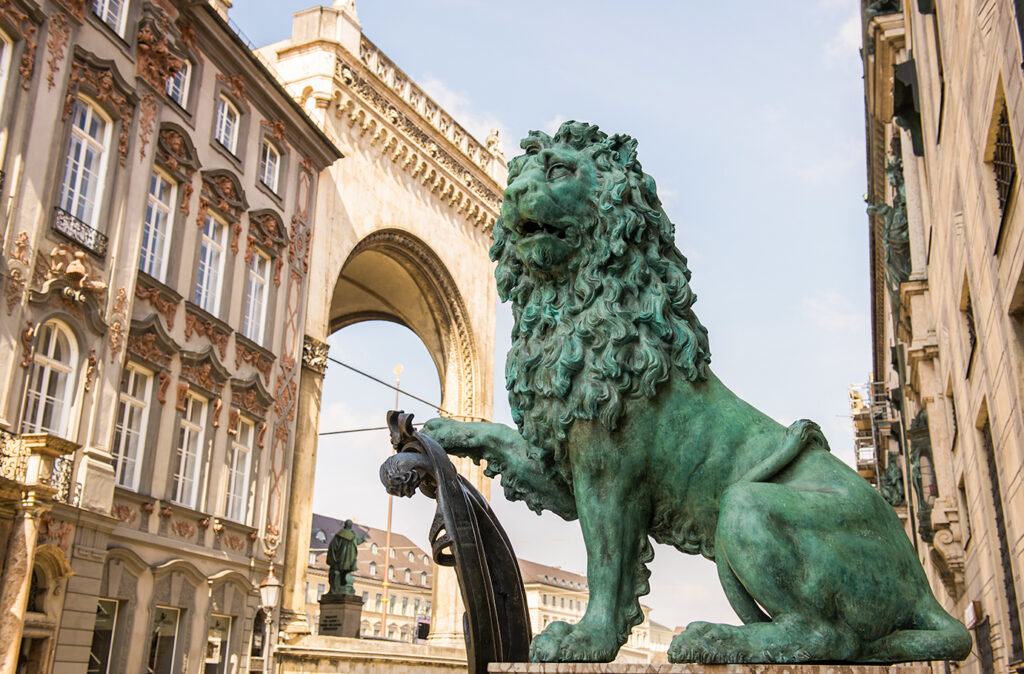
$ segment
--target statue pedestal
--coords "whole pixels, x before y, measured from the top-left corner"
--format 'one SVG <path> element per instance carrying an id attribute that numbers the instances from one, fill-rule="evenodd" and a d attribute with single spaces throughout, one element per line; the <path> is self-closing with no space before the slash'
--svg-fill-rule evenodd
<path id="1" fill-rule="evenodd" d="M 319 601 L 320 607 L 319 634 L 323 635 L 355 638 L 359 637 L 361 613 L 363 601 L 360 596 L 345 594 L 339 595 L 331 594 L 324 594 Z"/>
<path id="2" fill-rule="evenodd" d="M 726 665 L 676 664 L 578 663 L 491 663 L 488 667 L 488 673 L 529 674 L 930 674 L 932 670 L 927 662 L 887 665 L 829 664 L 801 665 L 735 664 Z"/>

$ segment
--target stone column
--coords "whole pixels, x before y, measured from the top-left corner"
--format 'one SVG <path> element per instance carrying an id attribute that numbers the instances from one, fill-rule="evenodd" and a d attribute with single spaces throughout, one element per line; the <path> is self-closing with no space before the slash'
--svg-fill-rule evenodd
<path id="1" fill-rule="evenodd" d="M 285 541 L 283 595 L 281 609 L 281 628 L 288 634 L 308 634 L 309 628 L 305 616 L 305 575 L 308 562 L 312 510 L 313 484 L 315 474 L 319 419 L 321 406 L 323 379 L 327 364 L 328 345 L 308 336 L 304 337 L 297 406 L 298 410 L 285 529 Z"/>
<path id="2" fill-rule="evenodd" d="M 39 517 L 48 507 L 39 501 L 33 492 L 28 492 L 16 508 L 16 515 L 9 539 L 5 558 L 0 591 L 0 674 L 12 674 L 16 671 L 32 575 L 39 523 Z"/>

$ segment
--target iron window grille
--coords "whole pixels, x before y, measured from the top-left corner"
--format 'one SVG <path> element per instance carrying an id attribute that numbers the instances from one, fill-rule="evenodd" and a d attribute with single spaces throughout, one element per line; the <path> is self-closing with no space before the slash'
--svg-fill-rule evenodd
<path id="1" fill-rule="evenodd" d="M 73 241 L 79 244 L 101 258 L 106 255 L 108 243 L 108 237 L 58 206 L 55 210 L 53 229 Z"/>
<path id="2" fill-rule="evenodd" d="M 1005 217 L 1005 212 L 1017 171 L 1007 108 L 1004 102 L 1001 110 L 997 128 L 994 153 L 992 162 L 995 174 L 999 208 L 1001 217 Z"/>

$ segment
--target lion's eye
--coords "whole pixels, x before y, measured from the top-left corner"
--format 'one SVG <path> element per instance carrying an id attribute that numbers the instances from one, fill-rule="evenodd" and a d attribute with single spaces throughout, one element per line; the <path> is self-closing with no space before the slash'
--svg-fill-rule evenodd
<path id="1" fill-rule="evenodd" d="M 573 171 L 568 165 L 561 163 L 556 163 L 548 167 L 546 176 L 549 181 L 567 177 L 572 175 Z"/>

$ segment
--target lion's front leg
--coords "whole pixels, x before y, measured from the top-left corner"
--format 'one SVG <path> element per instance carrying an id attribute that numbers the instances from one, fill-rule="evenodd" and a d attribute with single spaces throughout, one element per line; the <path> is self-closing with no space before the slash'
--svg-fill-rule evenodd
<path id="1" fill-rule="evenodd" d="M 584 451 L 574 456 L 574 485 L 578 513 L 588 556 L 587 571 L 590 597 L 585 615 L 576 625 L 555 622 L 533 640 L 530 650 L 531 660 L 539 662 L 608 662 L 614 659 L 621 645 L 625 643 L 633 626 L 642 622 L 643 616 L 637 597 L 648 592 L 646 563 L 654 557 L 647 535 L 650 513 L 649 501 L 637 495 L 636 485 L 642 478 L 637 457 L 620 454 L 617 448 L 590 444 Z M 608 445 L 605 439 L 597 445 Z"/>
<path id="2" fill-rule="evenodd" d="M 548 510 L 567 520 L 577 519 L 573 489 L 552 470 L 530 456 L 530 446 L 515 429 L 502 424 L 486 422 L 464 422 L 443 418 L 434 418 L 425 423 L 422 431 L 441 445 L 448 454 L 472 459 L 475 463 L 488 462 L 484 473 L 490 477 L 500 474 L 502 487 L 508 500 L 523 500 L 535 513 Z"/>

